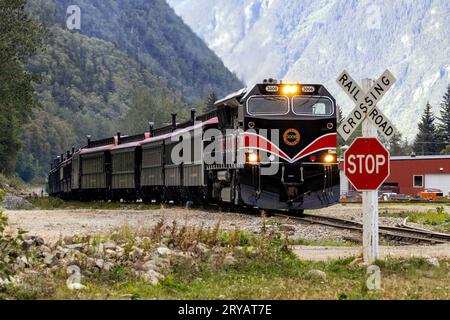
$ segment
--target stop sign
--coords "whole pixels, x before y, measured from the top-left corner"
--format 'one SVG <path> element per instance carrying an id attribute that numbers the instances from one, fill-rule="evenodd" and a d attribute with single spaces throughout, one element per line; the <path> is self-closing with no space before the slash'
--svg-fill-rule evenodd
<path id="1" fill-rule="evenodd" d="M 362 138 L 360 137 L 356 139 L 345 153 L 344 158 L 345 159 L 344 166 L 345 174 L 356 190 L 361 191 L 377 190 L 390 174 L 389 153 L 376 137 L 372 137 Z"/>

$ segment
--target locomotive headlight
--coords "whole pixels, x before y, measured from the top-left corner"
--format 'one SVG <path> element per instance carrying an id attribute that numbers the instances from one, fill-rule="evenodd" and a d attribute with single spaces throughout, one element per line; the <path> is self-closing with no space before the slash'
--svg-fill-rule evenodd
<path id="1" fill-rule="evenodd" d="M 327 164 L 328 163 L 334 162 L 335 158 L 335 156 L 331 154 L 327 154 L 328 155 L 325 155 L 324 160 Z"/>
<path id="2" fill-rule="evenodd" d="M 285 94 L 290 94 L 291 88 L 291 86 L 289 85 L 287 85 L 282 88 L 282 92 Z"/>
<path id="3" fill-rule="evenodd" d="M 299 90 L 299 86 L 297 85 L 285 85 L 284 87 L 283 85 L 282 92 L 285 94 L 296 94 Z"/>
<path id="4" fill-rule="evenodd" d="M 297 85 L 292 85 L 291 88 L 291 94 L 296 94 L 299 90 L 299 86 Z"/>
<path id="5" fill-rule="evenodd" d="M 248 162 L 251 164 L 257 164 L 259 161 L 258 153 L 254 152 L 253 153 L 249 153 L 248 156 Z"/>

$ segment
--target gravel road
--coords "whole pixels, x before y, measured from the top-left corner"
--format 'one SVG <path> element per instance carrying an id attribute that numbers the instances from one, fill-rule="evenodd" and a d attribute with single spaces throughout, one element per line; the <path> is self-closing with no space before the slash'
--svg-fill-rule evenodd
<path id="1" fill-rule="evenodd" d="M 442 244 L 444 245 L 426 246 L 380 246 L 379 251 L 380 255 L 380 259 L 385 259 L 386 257 L 399 258 L 429 258 L 450 259 L 450 244 Z M 318 246 L 293 246 L 293 251 L 300 259 L 305 260 L 317 261 L 338 259 L 361 256 L 362 254 L 362 247 L 340 247 Z"/>

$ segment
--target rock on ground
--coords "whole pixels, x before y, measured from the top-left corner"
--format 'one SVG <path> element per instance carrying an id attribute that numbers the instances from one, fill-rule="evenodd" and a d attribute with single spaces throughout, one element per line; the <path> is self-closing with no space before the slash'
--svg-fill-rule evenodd
<path id="1" fill-rule="evenodd" d="M 0 205 L 0 206 L 5 208 L 6 209 L 25 209 L 32 208 L 33 206 L 29 201 L 21 197 L 10 194 L 6 194 L 3 198 L 4 198 L 4 200 Z"/>
<path id="2" fill-rule="evenodd" d="M 311 278 L 315 279 L 319 279 L 320 280 L 325 281 L 327 277 L 326 273 L 320 270 L 316 269 L 311 269 L 313 270 L 308 271 L 306 275 Z"/>

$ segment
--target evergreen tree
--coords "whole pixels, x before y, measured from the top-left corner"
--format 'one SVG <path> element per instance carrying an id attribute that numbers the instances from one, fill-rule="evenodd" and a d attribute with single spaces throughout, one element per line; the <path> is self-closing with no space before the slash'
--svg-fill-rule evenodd
<path id="1" fill-rule="evenodd" d="M 443 155 L 450 155 L 450 144 L 447 144 L 444 149 L 441 150 L 440 154 Z"/>
<path id="2" fill-rule="evenodd" d="M 121 122 L 122 130 L 123 134 L 136 134 L 148 131 L 148 122 L 150 121 L 155 123 L 155 128 L 167 125 L 171 123 L 171 113 L 177 113 L 177 122 L 182 122 L 188 119 L 188 108 L 179 108 L 180 102 L 166 92 L 162 91 L 149 93 L 144 86 L 135 90 L 132 95 L 130 108 Z"/>
<path id="3" fill-rule="evenodd" d="M 398 130 L 393 136 L 389 142 L 389 151 L 391 156 L 395 156 L 404 155 L 404 149 L 402 145 L 402 135 Z"/>
<path id="4" fill-rule="evenodd" d="M 216 94 L 213 90 L 208 96 L 206 100 L 206 112 L 208 112 L 214 110 L 215 110 L 215 108 L 214 104 L 218 99 Z"/>
<path id="5" fill-rule="evenodd" d="M 13 174 L 16 167 L 17 155 L 21 147 L 21 136 L 23 126 L 30 116 L 32 109 L 39 104 L 35 101 L 33 84 L 38 78 L 27 71 L 26 64 L 29 57 L 35 53 L 40 46 L 45 29 L 30 18 L 25 11 L 26 0 L 0 0 L 0 173 Z"/>
<path id="6" fill-rule="evenodd" d="M 441 147 L 435 122 L 435 117 L 432 111 L 431 105 L 428 102 L 423 113 L 421 120 L 418 124 L 419 131 L 416 136 L 414 143 L 414 152 L 418 155 L 431 155 L 436 154 L 440 151 Z"/>
<path id="7" fill-rule="evenodd" d="M 439 134 L 442 141 L 442 146 L 441 144 L 442 151 L 449 148 L 445 147 L 450 144 L 450 84 L 447 88 L 447 92 L 444 95 L 442 99 L 440 111 L 440 117 L 436 117 L 439 121 L 438 128 Z"/>
<path id="8" fill-rule="evenodd" d="M 402 144 L 402 149 L 403 155 L 411 155 L 411 154 L 414 150 L 413 151 L 413 147 L 409 142 L 407 138 L 405 138 Z"/>

